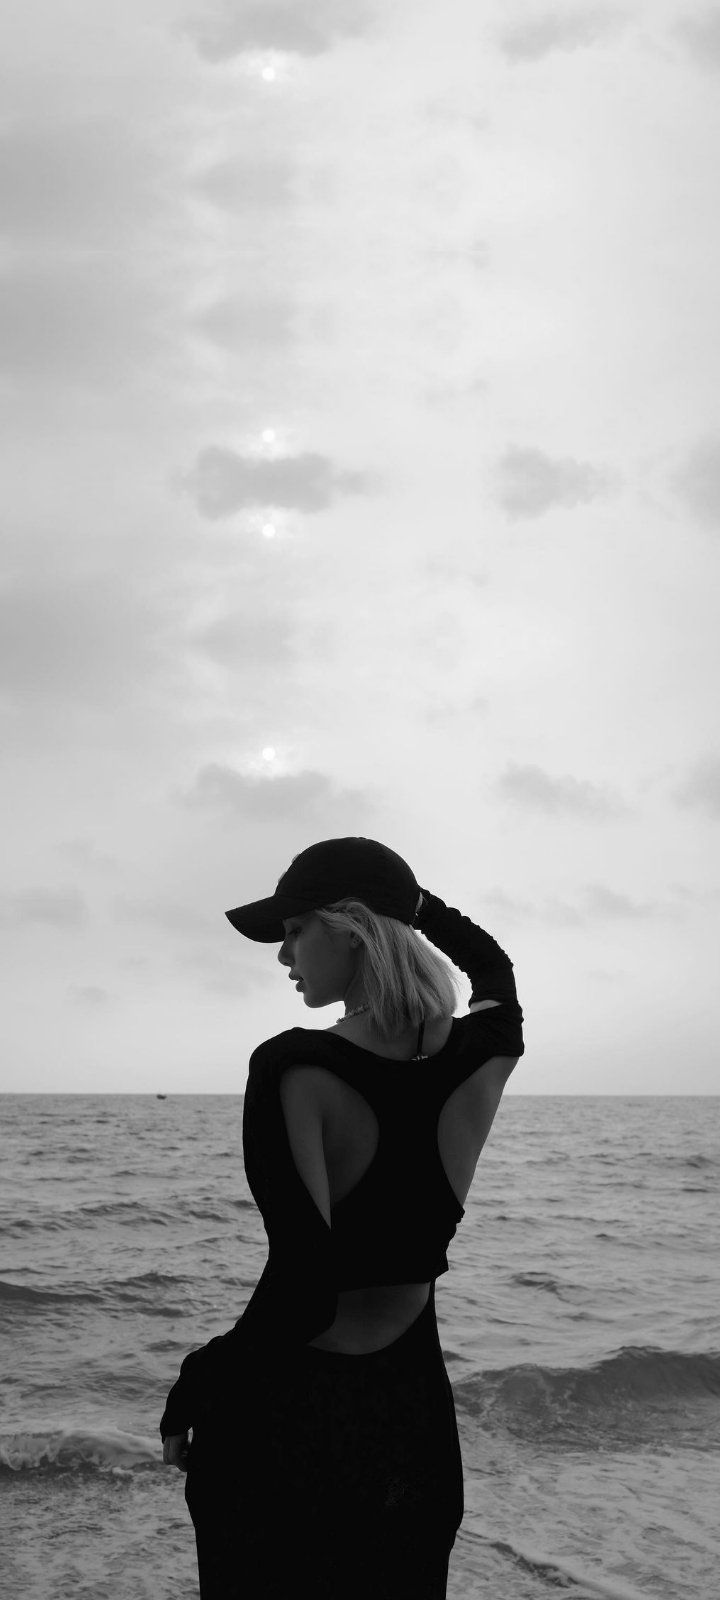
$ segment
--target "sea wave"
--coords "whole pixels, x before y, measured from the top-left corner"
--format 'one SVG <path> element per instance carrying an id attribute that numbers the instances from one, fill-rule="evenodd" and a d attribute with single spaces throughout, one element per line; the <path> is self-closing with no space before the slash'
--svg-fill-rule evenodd
<path id="1" fill-rule="evenodd" d="M 27 1284 L 19 1285 L 0 1279 L 0 1305 L 21 1307 L 26 1306 L 33 1308 L 43 1305 L 71 1303 L 99 1303 L 103 1297 L 100 1293 L 89 1289 L 68 1290 L 55 1290 L 48 1288 L 37 1289 Z"/>
<path id="2" fill-rule="evenodd" d="M 551 1588 L 563 1590 L 570 1593 L 576 1588 L 584 1594 L 601 1597 L 605 1600 L 648 1600 L 637 1588 L 615 1578 L 608 1579 L 591 1571 L 585 1564 L 556 1557 L 518 1544 L 490 1540 L 491 1547 L 500 1554 L 509 1558 L 519 1571 Z"/>
<path id="3" fill-rule="evenodd" d="M 118 1431 L 87 1428 L 63 1428 L 39 1431 L 24 1431 L 0 1436 L 0 1476 L 22 1472 L 61 1473 L 88 1471 L 123 1475 L 139 1468 L 156 1466 L 162 1463 L 160 1442 Z"/>
<path id="4" fill-rule="evenodd" d="M 98 1282 L 96 1288 L 90 1289 L 82 1284 L 76 1287 L 69 1284 L 61 1290 L 45 1286 L 41 1288 L 0 1280 L 0 1307 L 36 1309 L 41 1306 L 95 1304 L 109 1310 L 115 1304 L 131 1306 L 133 1310 L 150 1309 L 161 1317 L 169 1311 L 164 1300 L 158 1302 L 158 1295 L 176 1295 L 187 1292 L 189 1282 L 186 1278 L 164 1273 L 151 1271 L 118 1279 L 106 1279 Z M 175 1315 L 176 1311 L 171 1306 L 169 1314 Z"/>
<path id="5" fill-rule="evenodd" d="M 477 1419 L 484 1428 L 551 1443 L 576 1444 L 588 1449 L 638 1445 L 663 1448 L 669 1444 L 711 1449 L 720 1406 L 720 1352 L 692 1354 L 643 1346 L 625 1348 L 589 1367 L 549 1367 L 527 1364 L 479 1373 L 458 1382 L 453 1389 L 457 1410 Z"/>
<path id="6" fill-rule="evenodd" d="M 498 1574 L 502 1593 L 519 1593 L 521 1585 L 523 1594 L 544 1594 L 546 1590 L 566 1592 L 571 1600 L 574 1594 L 578 1600 L 594 1600 L 597 1596 L 605 1600 L 648 1600 L 647 1589 L 640 1590 L 614 1573 L 606 1575 L 588 1561 L 565 1555 L 557 1555 L 547 1548 L 541 1548 L 524 1538 L 498 1538 L 475 1522 L 465 1520 L 459 1536 L 462 1546 L 480 1551 L 488 1550 L 500 1558 L 501 1565 L 492 1569 Z M 502 1568 L 507 1564 L 513 1572 L 512 1589 L 507 1589 L 502 1579 Z M 526 1579 L 530 1579 L 531 1589 L 526 1588 Z M 487 1567 L 482 1561 L 482 1571 Z"/>
<path id="7" fill-rule="evenodd" d="M 196 1198 L 186 1199 L 172 1197 L 162 1204 L 153 1196 L 109 1200 L 81 1202 L 71 1207 L 39 1206 L 25 1215 L 9 1215 L 2 1218 L 2 1232 L 7 1239 L 61 1232 L 76 1232 L 81 1229 L 97 1231 L 107 1224 L 115 1224 L 129 1229 L 174 1227 L 187 1221 L 210 1221 L 231 1227 L 237 1211 L 256 1210 L 254 1201 L 239 1196 L 217 1201 Z"/>
<path id="8" fill-rule="evenodd" d="M 720 1172 L 720 1161 L 716 1156 L 701 1152 L 679 1154 L 663 1153 L 662 1164 L 664 1168 L 681 1167 L 688 1167 L 692 1169 L 714 1169 Z"/>
<path id="9" fill-rule="evenodd" d="M 510 1282 L 520 1287 L 527 1287 L 542 1290 L 556 1295 L 562 1298 L 565 1291 L 575 1286 L 555 1278 L 552 1274 L 534 1271 L 516 1272 L 510 1276 Z"/>

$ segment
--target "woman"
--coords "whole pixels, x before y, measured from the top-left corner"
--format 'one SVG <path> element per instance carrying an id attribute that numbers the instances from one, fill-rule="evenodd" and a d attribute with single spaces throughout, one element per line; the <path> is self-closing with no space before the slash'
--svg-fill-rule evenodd
<path id="1" fill-rule="evenodd" d="M 233 926 L 251 940 L 280 943 L 279 957 L 310 1010 L 343 1001 L 345 1014 L 332 1028 L 293 1028 L 265 1041 L 252 1054 L 243 1111 L 243 1149 L 247 1180 L 263 1216 L 269 1243 L 269 1261 L 235 1328 L 185 1358 L 162 1417 L 163 1460 L 187 1471 L 185 1496 L 196 1530 L 201 1600 L 287 1600 L 299 1590 L 323 1600 L 438 1600 L 446 1595 L 449 1556 L 463 1515 L 463 1476 L 453 1397 L 437 1333 L 434 1280 L 449 1269 L 446 1254 L 507 1080 L 525 1046 L 511 963 L 492 937 L 419 885 L 403 858 L 373 840 L 346 838 L 323 841 L 297 855 L 270 897 L 226 913 Z M 456 1019 L 457 987 L 448 965 L 415 930 L 465 971 L 473 984 L 469 1014 Z"/>

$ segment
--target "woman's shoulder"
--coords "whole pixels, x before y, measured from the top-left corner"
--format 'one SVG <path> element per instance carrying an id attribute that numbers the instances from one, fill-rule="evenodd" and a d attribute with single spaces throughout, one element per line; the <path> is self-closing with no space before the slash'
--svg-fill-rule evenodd
<path id="1" fill-rule="evenodd" d="M 302 1031 L 296 1028 L 284 1030 L 263 1040 L 255 1047 L 250 1058 L 251 1067 L 256 1060 L 266 1061 L 270 1058 L 281 1059 L 287 1050 L 296 1040 L 298 1033 Z"/>
<path id="2" fill-rule="evenodd" d="M 273 1069 L 279 1070 L 291 1060 L 300 1065 L 304 1059 L 310 1065 L 322 1049 L 322 1041 L 325 1035 L 317 1030 L 307 1030 L 297 1027 L 280 1031 L 257 1044 L 251 1056 L 249 1065 L 250 1079 L 260 1071 L 266 1076 L 273 1076 Z"/>

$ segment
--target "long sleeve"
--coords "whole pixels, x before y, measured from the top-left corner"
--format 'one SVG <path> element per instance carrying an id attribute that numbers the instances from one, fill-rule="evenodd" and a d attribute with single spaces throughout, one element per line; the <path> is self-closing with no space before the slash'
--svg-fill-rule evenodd
<path id="1" fill-rule="evenodd" d="M 281 1359 L 283 1350 L 307 1342 L 334 1322 L 337 1306 L 331 1230 L 298 1173 L 289 1143 L 279 1090 L 282 1068 L 266 1041 L 252 1055 L 243 1108 L 243 1149 L 247 1181 L 263 1216 L 269 1247 L 268 1261 L 246 1308 L 232 1328 L 188 1355 L 182 1363 L 179 1377 L 170 1391 L 160 1426 L 161 1437 L 181 1433 L 194 1426 L 211 1405 L 224 1406 L 245 1382 L 251 1382 L 258 1363 L 266 1365 Z"/>
<path id="2" fill-rule="evenodd" d="M 414 924 L 420 932 L 448 956 L 453 963 L 469 977 L 472 985 L 471 1004 L 484 999 L 518 1002 L 512 962 L 494 938 L 456 909 L 449 907 L 438 897 L 422 888 L 422 903 Z"/>

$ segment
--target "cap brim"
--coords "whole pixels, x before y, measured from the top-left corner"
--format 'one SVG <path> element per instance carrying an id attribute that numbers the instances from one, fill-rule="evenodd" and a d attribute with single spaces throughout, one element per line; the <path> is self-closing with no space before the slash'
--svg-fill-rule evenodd
<path id="1" fill-rule="evenodd" d="M 288 896 L 273 896 L 225 912 L 226 916 L 234 928 L 246 937 L 257 942 L 282 942 L 285 936 L 283 920 L 306 913 L 316 908 L 304 901 Z"/>

